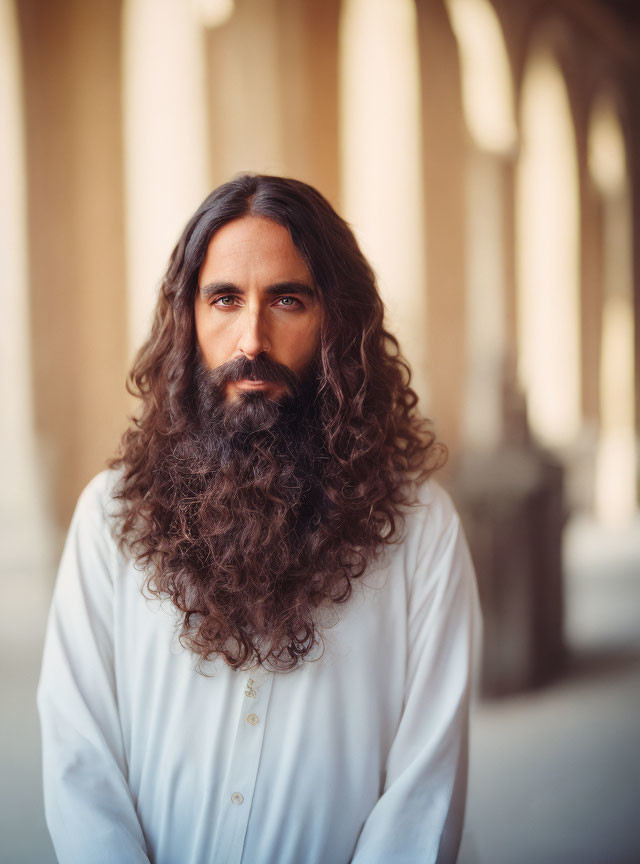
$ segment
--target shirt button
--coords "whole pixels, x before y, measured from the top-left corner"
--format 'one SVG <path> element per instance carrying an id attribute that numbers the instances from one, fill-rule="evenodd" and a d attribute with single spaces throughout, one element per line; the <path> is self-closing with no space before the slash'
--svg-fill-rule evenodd
<path id="1" fill-rule="evenodd" d="M 231 799 L 234 804 L 239 805 L 243 803 L 244 799 L 242 794 L 238 792 L 236 792 L 232 794 Z"/>
<path id="2" fill-rule="evenodd" d="M 259 721 L 259 719 L 257 715 L 253 713 L 247 715 L 246 719 L 249 724 L 252 725 L 256 725 Z"/>

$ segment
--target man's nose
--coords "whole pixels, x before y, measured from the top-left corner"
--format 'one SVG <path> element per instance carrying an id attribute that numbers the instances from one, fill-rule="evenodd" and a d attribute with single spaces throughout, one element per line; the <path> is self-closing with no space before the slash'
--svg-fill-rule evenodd
<path id="1" fill-rule="evenodd" d="M 263 316 L 260 310 L 253 310 L 247 309 L 245 320 L 243 321 L 242 330 L 238 344 L 238 349 L 249 359 L 253 359 L 263 352 L 268 352 L 271 347 L 267 326 Z"/>

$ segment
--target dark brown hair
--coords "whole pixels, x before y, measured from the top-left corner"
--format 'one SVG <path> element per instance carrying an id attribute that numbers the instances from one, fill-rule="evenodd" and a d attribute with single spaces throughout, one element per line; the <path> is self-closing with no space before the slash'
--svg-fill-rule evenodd
<path id="1" fill-rule="evenodd" d="M 345 602 L 369 561 L 401 538 L 404 509 L 413 502 L 415 486 L 446 460 L 446 450 L 416 411 L 417 397 L 409 385 L 411 374 L 394 337 L 384 329 L 383 308 L 373 273 L 347 224 L 314 188 L 295 180 L 263 175 L 242 175 L 213 191 L 190 219 L 173 253 L 158 299 L 150 337 L 138 354 L 130 374 L 129 390 L 141 398 L 141 411 L 123 437 L 119 454 L 110 464 L 122 472 L 115 496 L 123 504 L 116 530 L 122 546 L 149 573 L 145 586 L 156 595 L 170 598 L 182 615 L 181 639 L 204 660 L 219 654 L 234 668 L 245 668 L 256 662 L 284 669 L 296 666 L 320 638 L 313 613 L 321 604 Z M 312 437 L 297 432 L 302 464 L 295 454 L 288 468 L 283 448 L 270 453 L 263 444 L 242 452 L 231 468 L 203 446 L 196 387 L 199 365 L 194 323 L 194 303 L 198 277 L 211 238 L 224 224 L 247 215 L 266 217 L 285 227 L 310 271 L 323 308 L 321 343 L 315 366 Z M 236 476 L 250 460 L 245 484 Z"/>

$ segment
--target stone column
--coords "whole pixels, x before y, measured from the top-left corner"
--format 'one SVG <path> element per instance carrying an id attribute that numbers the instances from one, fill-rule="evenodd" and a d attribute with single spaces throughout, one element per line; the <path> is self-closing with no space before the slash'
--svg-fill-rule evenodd
<path id="1" fill-rule="evenodd" d="M 465 246 L 465 193 L 464 174 L 466 139 L 462 110 L 461 86 L 457 45 L 442 0 L 417 0 L 420 65 L 423 151 L 422 169 L 424 177 L 426 274 L 429 313 L 426 334 L 430 397 L 429 412 L 436 422 L 436 429 L 454 456 L 460 444 L 467 352 L 465 326 L 466 316 L 465 285 L 466 263 L 462 251 Z"/>
<path id="2" fill-rule="evenodd" d="M 637 506 L 637 447 L 635 437 L 634 323 L 632 287 L 632 231 L 629 188 L 627 183 L 624 188 L 605 196 L 603 220 L 603 274 L 604 302 L 603 306 L 600 375 L 600 432 L 596 465 L 595 505 L 596 513 L 602 522 L 614 527 L 627 525 L 634 519 Z"/>
<path id="3" fill-rule="evenodd" d="M 501 155 L 473 147 L 469 155 L 466 176 L 467 212 L 466 258 L 468 267 L 466 328 L 468 357 L 463 420 L 463 440 L 468 449 L 487 451 L 497 448 L 504 439 L 503 381 L 505 372 L 506 350 L 505 266 L 504 159 Z"/>
<path id="4" fill-rule="evenodd" d="M 13 0 L 0 0 L 0 115 L 4 119 L 0 139 L 0 256 L 3 272 L 0 282 L 2 295 L 2 336 L 0 340 L 0 391 L 2 395 L 2 410 L 0 414 L 0 474 L 3 479 L 0 488 L 0 581 L 4 609 L 11 611 L 2 622 L 3 637 L 17 638 L 26 621 L 19 616 L 16 621 L 15 609 L 27 607 L 34 615 L 43 610 L 45 594 L 42 590 L 42 574 L 51 562 L 52 553 L 49 526 L 43 506 L 44 466 L 34 429 L 34 418 L 27 246 L 27 223 L 22 85 L 17 22 Z"/>
<path id="5" fill-rule="evenodd" d="M 41 452 L 46 461 L 50 504 L 58 526 L 65 526 L 80 489 L 102 466 L 114 447 L 125 422 L 125 312 L 120 91 L 120 4 L 111 0 L 61 0 L 55 4 L 26 0 L 18 5 L 24 72 L 31 327 L 36 431 Z"/>
<path id="6" fill-rule="evenodd" d="M 203 21 L 197 16 L 197 4 L 174 0 L 125 0 L 123 16 L 123 65 L 125 185 L 126 197 L 128 349 L 131 356 L 148 334 L 159 285 L 167 266 L 170 254 L 187 220 L 209 191 L 211 184 L 206 120 L 205 35 Z"/>

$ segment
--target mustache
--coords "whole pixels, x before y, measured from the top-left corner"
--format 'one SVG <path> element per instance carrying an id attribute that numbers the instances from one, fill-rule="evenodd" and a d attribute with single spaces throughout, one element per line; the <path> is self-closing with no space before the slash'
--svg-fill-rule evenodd
<path id="1" fill-rule="evenodd" d="M 208 370 L 207 378 L 212 385 L 222 389 L 228 384 L 243 380 L 262 381 L 284 385 L 292 392 L 296 392 L 300 385 L 300 379 L 296 373 L 288 367 L 269 358 L 264 352 L 253 359 L 241 356 L 226 362 L 212 370 Z"/>

